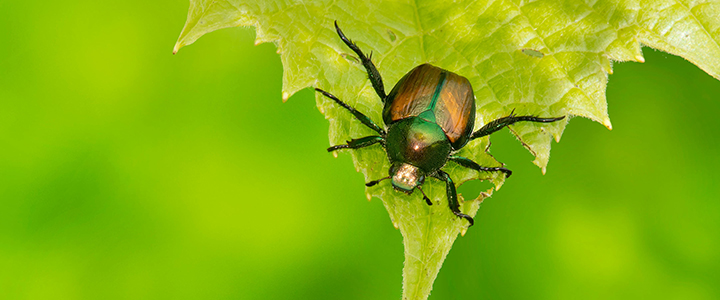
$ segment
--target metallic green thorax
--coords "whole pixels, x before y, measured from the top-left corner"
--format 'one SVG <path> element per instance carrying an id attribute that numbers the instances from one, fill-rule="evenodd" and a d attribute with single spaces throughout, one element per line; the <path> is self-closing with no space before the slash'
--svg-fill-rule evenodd
<path id="1" fill-rule="evenodd" d="M 388 129 L 388 134 L 386 138 L 386 144 L 388 157 L 391 164 L 402 162 L 410 164 L 419 168 L 427 174 L 442 167 L 445 163 L 452 149 L 449 142 L 442 129 L 438 124 L 434 123 L 434 117 L 433 118 L 430 110 L 428 116 L 433 120 L 431 121 L 419 116 L 407 118 L 393 123 Z"/>

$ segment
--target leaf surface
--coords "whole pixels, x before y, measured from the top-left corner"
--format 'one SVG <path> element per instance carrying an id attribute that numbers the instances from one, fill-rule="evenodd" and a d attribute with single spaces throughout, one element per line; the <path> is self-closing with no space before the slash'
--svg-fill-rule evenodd
<path id="1" fill-rule="evenodd" d="M 427 62 L 467 77 L 473 86 L 477 100 L 476 127 L 515 111 L 519 115 L 586 117 L 611 128 L 605 94 L 608 76 L 612 71 L 612 61 L 644 61 L 640 47 L 644 44 L 685 58 L 716 78 L 720 77 L 720 5 L 717 1 L 629 0 L 453 1 L 382 1 L 378 0 L 344 1 L 191 0 L 187 21 L 175 46 L 174 53 L 209 32 L 226 27 L 255 26 L 257 33 L 256 43 L 271 42 L 276 44 L 284 68 L 282 93 L 284 101 L 300 89 L 312 86 L 327 90 L 380 124 L 382 105 L 357 59 L 336 35 L 332 24 L 336 19 L 344 31 L 366 54 L 372 52 L 373 60 L 383 77 L 387 92 L 407 72 L 417 65 Z M 427 206 L 417 192 L 409 196 L 394 191 L 387 181 L 367 190 L 367 196 L 381 198 L 395 226 L 399 228 L 404 238 L 405 258 L 403 299 L 426 299 L 444 259 L 458 234 L 467 229 L 467 223 L 451 214 L 447 207 L 444 184 L 430 178 L 423 187 L 436 205 Z M 552 139 L 558 141 L 570 118 L 550 124 L 519 123 L 510 127 L 511 131 L 535 157 L 534 163 L 545 173 Z M 330 122 L 329 139 L 331 145 L 342 144 L 347 140 L 374 134 L 345 110 L 318 94 L 317 106 Z M 379 145 L 349 152 L 357 170 L 363 172 L 367 181 L 387 176 L 388 164 L 385 153 Z M 487 151 L 490 140 L 486 137 L 471 142 L 459 153 L 485 166 L 501 166 Z M 458 184 L 472 179 L 491 180 L 498 189 L 504 180 L 500 174 L 476 172 L 448 163 L 445 169 Z M 491 194 L 491 190 L 480 194 L 479 199 L 463 202 L 462 211 L 474 217 L 481 201 Z"/>

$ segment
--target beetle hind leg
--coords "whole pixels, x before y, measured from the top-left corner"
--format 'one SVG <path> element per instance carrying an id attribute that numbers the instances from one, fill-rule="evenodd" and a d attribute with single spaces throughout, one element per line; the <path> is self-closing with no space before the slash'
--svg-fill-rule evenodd
<path id="1" fill-rule="evenodd" d="M 336 20 L 334 23 L 337 33 L 343 42 L 352 50 L 356 53 L 361 61 L 367 72 L 369 80 L 370 80 L 373 87 L 383 103 L 384 103 L 387 96 L 384 89 L 384 86 L 381 75 L 371 60 L 372 56 L 372 52 L 369 57 L 365 55 L 355 43 L 348 39 L 339 27 Z"/>

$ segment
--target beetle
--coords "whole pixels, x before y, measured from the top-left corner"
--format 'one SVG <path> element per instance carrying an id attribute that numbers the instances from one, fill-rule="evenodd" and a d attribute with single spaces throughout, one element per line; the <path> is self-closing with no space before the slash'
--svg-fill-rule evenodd
<path id="1" fill-rule="evenodd" d="M 470 141 L 489 135 L 509 125 L 522 121 L 548 123 L 561 120 L 566 117 L 543 118 L 532 116 L 517 116 L 512 112 L 507 116 L 492 121 L 473 132 L 476 110 L 475 97 L 470 82 L 465 77 L 426 63 L 415 67 L 399 80 L 388 95 L 385 91 L 381 75 L 369 57 L 364 54 L 356 44 L 346 37 L 335 20 L 335 29 L 340 38 L 359 58 L 367 73 L 372 86 L 384 105 L 382 115 L 385 127 L 380 127 L 364 114 L 351 107 L 330 93 L 318 88 L 314 89 L 347 110 L 358 120 L 378 134 L 349 140 L 344 144 L 328 147 L 328 152 L 344 149 L 358 149 L 379 143 L 385 150 L 390 163 L 389 176 L 366 183 L 368 187 L 373 186 L 384 180 L 390 179 L 394 190 L 410 194 L 417 188 L 428 205 L 434 204 L 422 190 L 422 186 L 428 176 L 445 182 L 448 205 L 453 214 L 468 221 L 471 227 L 474 223 L 474 219 L 460 211 L 454 182 L 442 168 L 450 161 L 465 167 L 479 171 L 502 172 L 508 177 L 513 173 L 504 167 L 484 167 L 469 159 L 455 154 Z"/>

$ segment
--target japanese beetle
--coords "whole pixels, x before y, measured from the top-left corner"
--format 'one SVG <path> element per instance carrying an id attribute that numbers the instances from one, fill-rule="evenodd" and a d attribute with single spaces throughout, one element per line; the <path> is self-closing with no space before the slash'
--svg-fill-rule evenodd
<path id="1" fill-rule="evenodd" d="M 384 86 L 381 76 L 369 57 L 365 56 L 358 46 L 345 36 L 335 21 L 335 29 L 341 40 L 356 53 L 366 70 L 373 87 L 384 105 L 382 116 L 386 128 L 379 126 L 365 115 L 322 89 L 314 89 L 331 99 L 354 115 L 360 122 L 379 134 L 350 140 L 345 144 L 328 147 L 328 152 L 344 149 L 357 149 L 380 143 L 386 151 L 390 163 L 389 176 L 366 183 L 366 186 L 373 186 L 383 180 L 390 179 L 395 190 L 410 194 L 417 188 L 429 206 L 433 204 L 420 187 L 428 176 L 445 182 L 449 208 L 456 216 L 467 219 L 471 227 L 474 222 L 472 217 L 460 212 L 455 185 L 449 175 L 442 169 L 448 161 L 452 161 L 464 167 L 480 171 L 503 172 L 508 178 L 513 172 L 503 167 L 484 167 L 467 158 L 454 154 L 472 140 L 489 135 L 511 124 L 522 121 L 549 123 L 564 119 L 565 116 L 550 118 L 541 118 L 533 116 L 515 116 L 512 111 L 508 116 L 497 119 L 486 124 L 476 131 L 473 131 L 476 111 L 475 99 L 471 85 L 467 78 L 429 64 L 423 64 L 414 68 L 397 83 L 389 94 L 385 93 Z"/>

